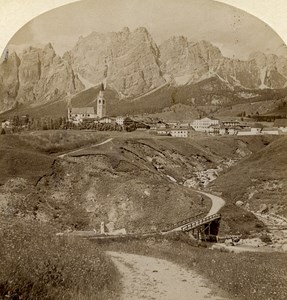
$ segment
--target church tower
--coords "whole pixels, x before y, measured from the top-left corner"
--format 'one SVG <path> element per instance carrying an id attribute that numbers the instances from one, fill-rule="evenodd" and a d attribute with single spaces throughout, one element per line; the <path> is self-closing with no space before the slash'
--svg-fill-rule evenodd
<path id="1" fill-rule="evenodd" d="M 108 71 L 108 66 L 105 59 L 105 66 L 104 77 L 103 82 L 102 82 L 100 91 L 97 98 L 97 116 L 100 118 L 102 118 L 106 116 L 106 100 L 104 97 L 104 93 L 106 86 L 107 77 Z"/>
<path id="2" fill-rule="evenodd" d="M 101 89 L 98 95 L 97 100 L 97 116 L 100 118 L 102 118 L 106 116 L 106 101 L 104 97 L 104 92 L 105 88 L 103 82 L 101 85 Z"/>

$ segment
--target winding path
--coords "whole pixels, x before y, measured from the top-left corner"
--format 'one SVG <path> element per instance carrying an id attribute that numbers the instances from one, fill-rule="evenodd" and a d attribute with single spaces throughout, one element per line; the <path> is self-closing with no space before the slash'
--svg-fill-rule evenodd
<path id="1" fill-rule="evenodd" d="M 67 155 L 70 155 L 78 152 L 84 150 L 100 146 L 110 142 L 114 139 L 112 138 L 110 138 L 100 143 L 92 145 L 85 147 L 79 148 L 75 150 L 62 154 L 57 157 L 62 158 L 63 158 Z"/>
<path id="2" fill-rule="evenodd" d="M 209 216 L 218 213 L 221 208 L 225 205 L 225 201 L 222 198 L 209 193 L 204 192 L 196 190 L 194 191 L 196 192 L 206 196 L 210 198 L 212 202 L 212 206 L 210 210 L 206 216 Z"/>
<path id="3" fill-rule="evenodd" d="M 189 300 L 193 299 L 200 300 L 208 299 L 215 300 L 227 299 L 221 297 L 215 296 L 212 292 L 211 288 L 207 286 L 206 281 L 193 270 L 188 270 L 168 261 L 151 257 L 139 255 L 117 252 L 107 252 L 118 269 L 122 276 L 123 287 L 122 300 L 140 300 L 144 299 L 165 300 Z M 225 205 L 225 201 L 219 197 L 205 192 L 195 191 L 210 198 L 212 202 L 212 206 L 207 215 L 208 216 L 218 213 L 221 208 Z"/>
<path id="4" fill-rule="evenodd" d="M 227 298 L 218 297 L 213 294 L 211 289 L 207 285 L 207 281 L 193 271 L 185 269 L 175 264 L 165 260 L 139 255 L 115 252 L 107 252 L 122 275 L 123 289 L 121 300 L 140 300 L 144 299 L 165 300 L 204 300 L 208 299 L 215 300 L 221 300 Z"/>

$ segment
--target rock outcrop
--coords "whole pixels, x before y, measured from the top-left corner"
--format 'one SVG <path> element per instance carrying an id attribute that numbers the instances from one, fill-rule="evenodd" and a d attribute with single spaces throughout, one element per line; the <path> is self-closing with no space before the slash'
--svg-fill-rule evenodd
<path id="1" fill-rule="evenodd" d="M 20 60 L 16 53 L 12 53 L 7 60 L 4 61 L 0 67 L 0 112 L 5 111 L 11 109 L 15 105 L 19 87 L 18 71 L 19 71 Z"/>
<path id="2" fill-rule="evenodd" d="M 164 42 L 158 47 L 146 29 L 141 27 L 131 31 L 126 27 L 121 32 L 101 33 L 94 32 L 85 37 L 81 37 L 73 49 L 65 53 L 63 57 L 57 56 L 51 44 L 46 45 L 43 49 L 30 47 L 23 52 L 19 57 L 13 52 L 0 66 L 0 112 L 10 109 L 18 103 L 37 105 L 65 98 L 65 96 L 76 93 L 86 88 L 99 85 L 106 76 L 108 86 L 115 91 L 120 99 L 132 99 L 153 91 L 167 83 L 176 86 L 191 85 L 201 83 L 201 89 L 207 91 L 225 90 L 231 92 L 236 88 L 243 89 L 279 89 L 287 86 L 287 58 L 277 56 L 273 54 L 266 54 L 259 52 L 252 53 L 248 60 L 243 61 L 224 57 L 219 48 L 206 41 L 192 42 L 183 36 L 173 37 Z"/>
<path id="3" fill-rule="evenodd" d="M 0 67 L 0 93 L 2 97 L 2 102 L 0 98 L 0 112 L 13 108 L 17 103 L 24 104 L 31 104 L 36 105 L 64 98 L 68 94 L 73 94 L 83 89 L 85 87 L 74 72 L 71 65 L 64 59 L 57 56 L 51 44 L 47 44 L 43 49 L 30 47 L 23 52 L 20 59 L 15 53 L 12 53 L 7 60 L 3 61 Z"/>
<path id="4" fill-rule="evenodd" d="M 192 83 L 212 77 L 217 77 L 231 86 L 240 86 L 244 88 L 256 89 L 269 88 L 281 88 L 285 87 L 287 80 L 287 59 L 283 57 L 279 57 L 275 55 L 266 55 L 260 52 L 253 53 L 248 60 L 244 61 L 224 57 L 221 52 L 217 47 L 206 41 L 195 42 L 191 42 L 186 38 L 181 36 L 169 39 L 159 46 L 161 56 L 162 68 L 163 72 L 174 78 L 174 82 L 179 85 L 188 83 Z"/>
<path id="5" fill-rule="evenodd" d="M 80 75 L 96 84 L 100 83 L 103 79 L 104 74 L 106 69 L 105 65 L 108 64 L 107 76 L 108 84 L 117 91 L 123 97 L 130 97 L 139 95 L 147 92 L 163 84 L 165 81 L 162 76 L 158 60 L 159 56 L 159 51 L 157 46 L 148 32 L 145 28 L 139 28 L 132 32 L 128 28 L 124 28 L 123 31 L 104 34 L 97 33 L 95 32 L 84 38 L 80 38 L 76 46 L 70 52 L 71 62 L 73 67 Z"/>

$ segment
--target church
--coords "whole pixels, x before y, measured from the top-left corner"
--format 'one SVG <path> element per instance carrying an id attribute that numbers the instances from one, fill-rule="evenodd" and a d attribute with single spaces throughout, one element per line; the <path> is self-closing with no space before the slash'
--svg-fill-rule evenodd
<path id="1" fill-rule="evenodd" d="M 96 102 L 97 106 L 96 108 L 96 112 L 95 113 L 95 108 L 93 106 L 89 107 L 86 107 L 74 108 L 70 106 L 68 108 L 68 119 L 69 121 L 77 124 L 81 123 L 85 119 L 93 119 L 98 120 L 103 118 L 106 117 L 106 100 L 104 96 L 105 89 L 107 76 L 107 66 L 106 64 L 106 69 L 104 75 L 104 79 L 102 83 L 101 84 L 100 90 L 97 96 Z"/>

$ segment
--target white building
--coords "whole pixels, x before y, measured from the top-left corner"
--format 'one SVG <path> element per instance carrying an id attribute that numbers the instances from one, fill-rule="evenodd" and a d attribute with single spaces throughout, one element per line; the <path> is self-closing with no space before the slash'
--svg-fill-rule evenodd
<path id="1" fill-rule="evenodd" d="M 118 125 L 122 125 L 123 127 L 124 123 L 125 117 L 119 116 L 117 117 L 116 118 L 116 122 Z"/>
<path id="2" fill-rule="evenodd" d="M 262 133 L 263 134 L 274 135 L 278 135 L 279 133 L 279 132 L 278 128 L 274 127 L 276 128 L 272 127 L 274 128 L 263 128 Z"/>
<path id="3" fill-rule="evenodd" d="M 174 137 L 178 137 L 187 138 L 190 134 L 190 130 L 186 129 L 171 129 L 170 131 L 170 135 Z"/>
<path id="4" fill-rule="evenodd" d="M 191 125 L 194 129 L 195 131 L 208 132 L 210 131 L 210 127 L 213 126 L 219 126 L 220 122 L 221 121 L 215 118 L 210 118 L 206 117 L 206 118 L 195 120 L 193 121 Z"/>

